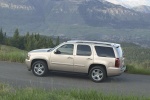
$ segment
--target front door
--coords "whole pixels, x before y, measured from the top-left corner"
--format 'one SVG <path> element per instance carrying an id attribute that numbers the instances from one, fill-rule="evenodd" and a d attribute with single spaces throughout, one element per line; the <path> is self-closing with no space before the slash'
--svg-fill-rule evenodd
<path id="1" fill-rule="evenodd" d="M 73 51 L 74 49 L 74 45 L 72 44 L 65 44 L 63 45 L 57 49 L 51 54 L 51 60 L 50 58 L 51 62 L 51 66 L 52 70 L 69 71 L 73 71 L 73 69 L 74 63 L 73 65 L 74 59 Z"/>

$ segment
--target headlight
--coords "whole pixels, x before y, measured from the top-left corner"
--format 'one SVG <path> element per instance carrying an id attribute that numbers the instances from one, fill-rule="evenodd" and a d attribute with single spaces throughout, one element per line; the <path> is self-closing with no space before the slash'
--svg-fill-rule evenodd
<path id="1" fill-rule="evenodd" d="M 28 53 L 26 59 L 28 59 L 29 60 L 31 55 Z"/>

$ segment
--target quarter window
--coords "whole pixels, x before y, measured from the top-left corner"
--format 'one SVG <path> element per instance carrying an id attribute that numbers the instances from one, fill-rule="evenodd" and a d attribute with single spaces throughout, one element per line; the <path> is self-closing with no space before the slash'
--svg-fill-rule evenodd
<path id="1" fill-rule="evenodd" d="M 91 54 L 91 49 L 89 45 L 77 45 L 77 55 L 84 56 L 90 56 Z"/>
<path id="2" fill-rule="evenodd" d="M 115 56 L 113 48 L 109 47 L 95 46 L 95 49 L 98 56 L 103 57 L 113 57 L 114 59 Z"/>

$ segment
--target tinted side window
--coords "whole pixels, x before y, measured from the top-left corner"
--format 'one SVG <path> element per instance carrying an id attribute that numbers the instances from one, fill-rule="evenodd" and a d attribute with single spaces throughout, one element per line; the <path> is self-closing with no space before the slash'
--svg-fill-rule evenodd
<path id="1" fill-rule="evenodd" d="M 115 56 L 113 48 L 109 47 L 107 47 L 95 46 L 95 49 L 98 56 L 103 57 L 113 57 L 114 59 Z"/>
<path id="2" fill-rule="evenodd" d="M 91 49 L 89 45 L 78 45 L 77 48 L 77 55 L 86 56 L 90 56 L 91 54 Z"/>
<path id="3" fill-rule="evenodd" d="M 72 44 L 66 44 L 62 46 L 57 49 L 57 53 L 58 52 L 57 54 L 63 54 L 69 55 L 73 55 L 73 51 L 74 45 Z"/>

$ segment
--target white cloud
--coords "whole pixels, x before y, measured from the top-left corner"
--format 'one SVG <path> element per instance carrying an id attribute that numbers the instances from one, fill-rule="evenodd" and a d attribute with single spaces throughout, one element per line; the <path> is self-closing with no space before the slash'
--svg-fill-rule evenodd
<path id="1" fill-rule="evenodd" d="M 133 7 L 142 5 L 146 5 L 150 6 L 150 0 L 105 0 L 110 2 L 116 4 L 118 4 L 128 7 Z"/>

